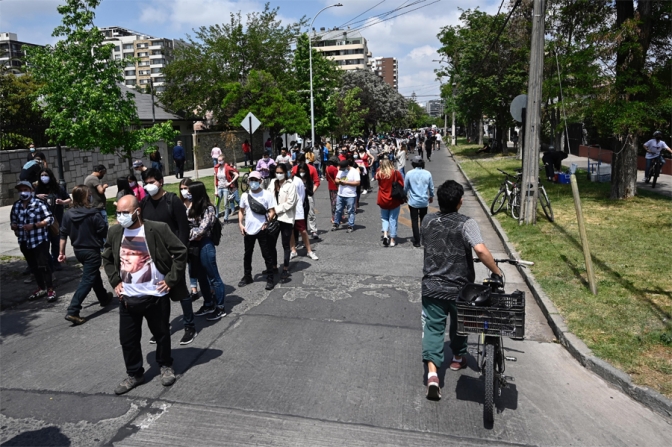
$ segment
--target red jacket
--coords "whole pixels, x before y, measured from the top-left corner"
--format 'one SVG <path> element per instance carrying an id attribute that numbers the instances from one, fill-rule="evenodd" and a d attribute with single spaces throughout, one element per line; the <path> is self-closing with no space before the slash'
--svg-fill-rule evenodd
<path id="1" fill-rule="evenodd" d="M 379 188 L 377 200 L 377 204 L 381 209 L 392 210 L 402 205 L 401 201 L 392 198 L 392 185 L 393 181 L 399 182 L 403 188 L 404 184 L 404 180 L 401 174 L 396 169 L 389 179 L 381 178 L 380 171 L 375 175 L 378 181 L 378 188 Z"/>
<path id="2" fill-rule="evenodd" d="M 339 170 L 337 166 L 329 165 L 326 169 L 326 176 L 328 183 L 328 190 L 333 191 L 337 191 L 339 186 L 335 183 L 334 179 L 338 176 L 338 172 Z"/>
<path id="3" fill-rule="evenodd" d="M 243 152 L 245 153 L 249 153 L 251 150 L 251 148 L 249 144 L 243 143 L 242 148 Z"/>

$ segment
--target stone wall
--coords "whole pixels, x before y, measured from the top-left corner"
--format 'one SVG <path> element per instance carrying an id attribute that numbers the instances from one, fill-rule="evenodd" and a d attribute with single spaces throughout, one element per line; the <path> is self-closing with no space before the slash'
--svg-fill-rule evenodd
<path id="1" fill-rule="evenodd" d="M 80 151 L 62 147 L 63 164 L 65 181 L 69 193 L 76 184 L 82 184 L 85 177 L 92 173 L 94 167 L 101 164 L 106 166 L 107 170 L 105 181 L 111 185 L 116 184 L 116 178 L 129 174 L 129 166 L 127 161 L 116 155 L 104 155 L 97 152 Z M 12 205 L 17 199 L 17 192 L 14 188 L 19 179 L 19 175 L 23 166 L 27 161 L 29 152 L 26 148 L 16 150 L 0 151 L 0 206 Z M 49 167 L 59 179 L 57 156 L 57 149 L 53 147 L 43 147 L 36 150 L 44 153 Z M 159 143 L 160 148 L 164 164 L 164 173 L 168 154 L 164 143 Z M 152 163 L 139 152 L 134 154 L 134 158 L 142 159 L 149 168 Z"/>
<path id="2" fill-rule="evenodd" d="M 197 133 L 197 148 L 196 152 L 198 159 L 198 164 L 199 168 L 209 167 L 213 165 L 210 153 L 213 146 L 216 145 L 221 149 L 227 161 L 241 162 L 245 160 L 242 149 L 242 145 L 245 140 L 250 140 L 249 133 L 242 130 L 238 131 Z M 260 131 L 255 132 L 251 141 L 253 154 L 253 160 L 257 160 L 262 157 L 264 147 L 264 143 L 268 137 L 268 133 Z"/>

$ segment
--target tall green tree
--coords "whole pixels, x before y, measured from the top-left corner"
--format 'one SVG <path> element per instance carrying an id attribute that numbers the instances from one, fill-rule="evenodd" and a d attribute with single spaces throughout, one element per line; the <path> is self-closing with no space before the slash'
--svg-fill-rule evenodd
<path id="1" fill-rule="evenodd" d="M 0 74 L 0 133 L 0 149 L 7 150 L 7 149 L 26 148 L 32 141 L 37 145 L 45 145 L 47 141 L 44 131 L 48 124 L 39 110 L 35 110 L 32 105 L 40 86 L 31 75 L 16 76 L 10 73 Z"/>
<path id="2" fill-rule="evenodd" d="M 267 2 L 263 11 L 250 13 L 243 19 L 241 13 L 231 14 L 228 22 L 217 25 L 200 27 L 194 30 L 194 36 L 187 36 L 187 45 L 177 45 L 174 51 L 175 60 L 165 68 L 166 90 L 160 96 L 163 103 L 172 110 L 203 115 L 207 112 L 212 112 L 214 120 L 225 127 L 242 106 L 242 102 L 236 109 L 228 101 L 225 106 L 223 101 L 229 93 L 230 83 L 246 84 L 249 75 L 253 70 L 266 72 L 271 75 L 275 83 L 285 86 L 291 84 L 292 45 L 297 39 L 306 21 L 302 19 L 284 26 L 278 17 L 278 8 L 271 9 Z"/>
<path id="3" fill-rule="evenodd" d="M 329 111 L 330 105 L 341 97 L 335 94 L 340 87 L 343 73 L 338 67 L 335 62 L 327 58 L 318 50 L 312 47 L 313 85 L 315 124 L 316 135 L 325 135 L 339 126 L 339 116 Z M 310 82 L 309 35 L 303 32 L 298 38 L 292 61 L 292 75 L 293 80 L 292 87 L 297 93 L 301 105 L 310 118 Z"/>
<path id="4" fill-rule="evenodd" d="M 369 110 L 362 105 L 362 101 L 360 97 L 362 93 L 361 89 L 356 87 L 351 89 L 335 93 L 330 97 L 328 102 L 327 113 L 333 116 L 332 121 L 336 123 L 335 127 L 331 131 L 337 138 L 339 142 L 344 135 L 352 136 L 357 135 L 361 135 L 364 130 L 365 124 L 365 118 Z"/>
<path id="5" fill-rule="evenodd" d="M 53 46 L 28 48 L 28 70 L 40 84 L 33 107 L 42 111 L 45 118 L 49 120 L 47 134 L 53 143 L 59 143 L 82 150 L 98 150 L 102 153 L 118 153 L 129 160 L 133 151 L 155 144 L 158 139 L 172 140 L 175 135 L 170 122 L 158 124 L 149 129 L 139 128 L 140 123 L 132 93 L 123 94 L 119 85 L 123 82 L 122 70 L 124 62 L 112 58 L 113 45 L 104 43 L 104 36 L 94 24 L 94 9 L 100 4 L 100 0 L 68 0 L 57 8 L 62 17 L 62 24 L 55 28 L 51 35 L 62 38 Z"/>

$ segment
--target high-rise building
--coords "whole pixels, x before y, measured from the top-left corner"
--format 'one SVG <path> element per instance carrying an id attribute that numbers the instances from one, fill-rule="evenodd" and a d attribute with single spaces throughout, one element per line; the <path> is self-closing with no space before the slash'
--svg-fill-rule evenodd
<path id="1" fill-rule="evenodd" d="M 105 43 L 111 43 L 115 46 L 112 57 L 117 60 L 124 59 L 129 59 L 124 70 L 124 84 L 129 87 L 149 87 L 151 78 L 156 92 L 165 91 L 165 80 L 163 71 L 167 64 L 173 60 L 173 51 L 177 45 L 186 44 L 182 41 L 155 37 L 120 27 L 99 28 L 105 37 Z"/>
<path id="2" fill-rule="evenodd" d="M 9 32 L 0 32 L 0 66 L 6 67 L 7 71 L 17 74 L 22 71 L 25 64 L 26 47 L 36 47 L 41 45 L 39 45 L 22 42 L 18 40 L 17 34 Z"/>
<path id="3" fill-rule="evenodd" d="M 429 100 L 426 105 L 426 110 L 429 115 L 433 117 L 437 117 L 442 115 L 443 113 L 443 104 L 442 100 Z"/>
<path id="4" fill-rule="evenodd" d="M 370 66 L 370 61 L 371 53 L 369 52 L 366 39 L 357 31 L 343 30 L 336 28 L 327 31 L 325 28 L 321 28 L 319 33 L 313 32 L 311 37 L 312 41 L 312 47 L 321 52 L 327 57 L 337 63 L 341 70 L 368 69 Z"/>
<path id="5" fill-rule="evenodd" d="M 396 58 L 390 57 L 377 57 L 372 59 L 371 69 L 376 74 L 382 78 L 389 85 L 398 91 L 398 62 Z"/>

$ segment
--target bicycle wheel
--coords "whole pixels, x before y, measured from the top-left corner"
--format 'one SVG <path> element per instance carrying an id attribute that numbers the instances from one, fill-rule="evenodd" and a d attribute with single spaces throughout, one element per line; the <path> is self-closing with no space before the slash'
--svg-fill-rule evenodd
<path id="1" fill-rule="evenodd" d="M 494 410 L 495 378 L 494 370 L 495 358 L 495 346 L 489 343 L 485 345 L 485 389 L 484 412 L 484 421 L 491 423 L 494 421 Z"/>
<path id="2" fill-rule="evenodd" d="M 652 180 L 652 188 L 655 188 L 657 181 L 658 176 L 659 178 L 660 172 L 660 166 L 657 160 L 655 163 L 654 161 Z"/>
<path id="3" fill-rule="evenodd" d="M 551 205 L 550 201 L 545 190 L 542 185 L 539 191 L 539 200 L 544 213 L 550 222 L 554 222 L 554 214 Z"/>
<path id="4" fill-rule="evenodd" d="M 507 199 L 506 190 L 500 189 L 492 203 L 490 210 L 492 215 L 494 215 L 501 211 L 506 203 Z"/>
<path id="5" fill-rule="evenodd" d="M 518 220 L 520 216 L 520 193 L 517 188 L 512 191 L 510 202 L 510 214 L 514 219 Z"/>
<path id="6" fill-rule="evenodd" d="M 242 192 L 246 192 L 248 190 L 249 186 L 248 181 L 249 173 L 245 173 L 242 177 L 240 187 Z"/>

